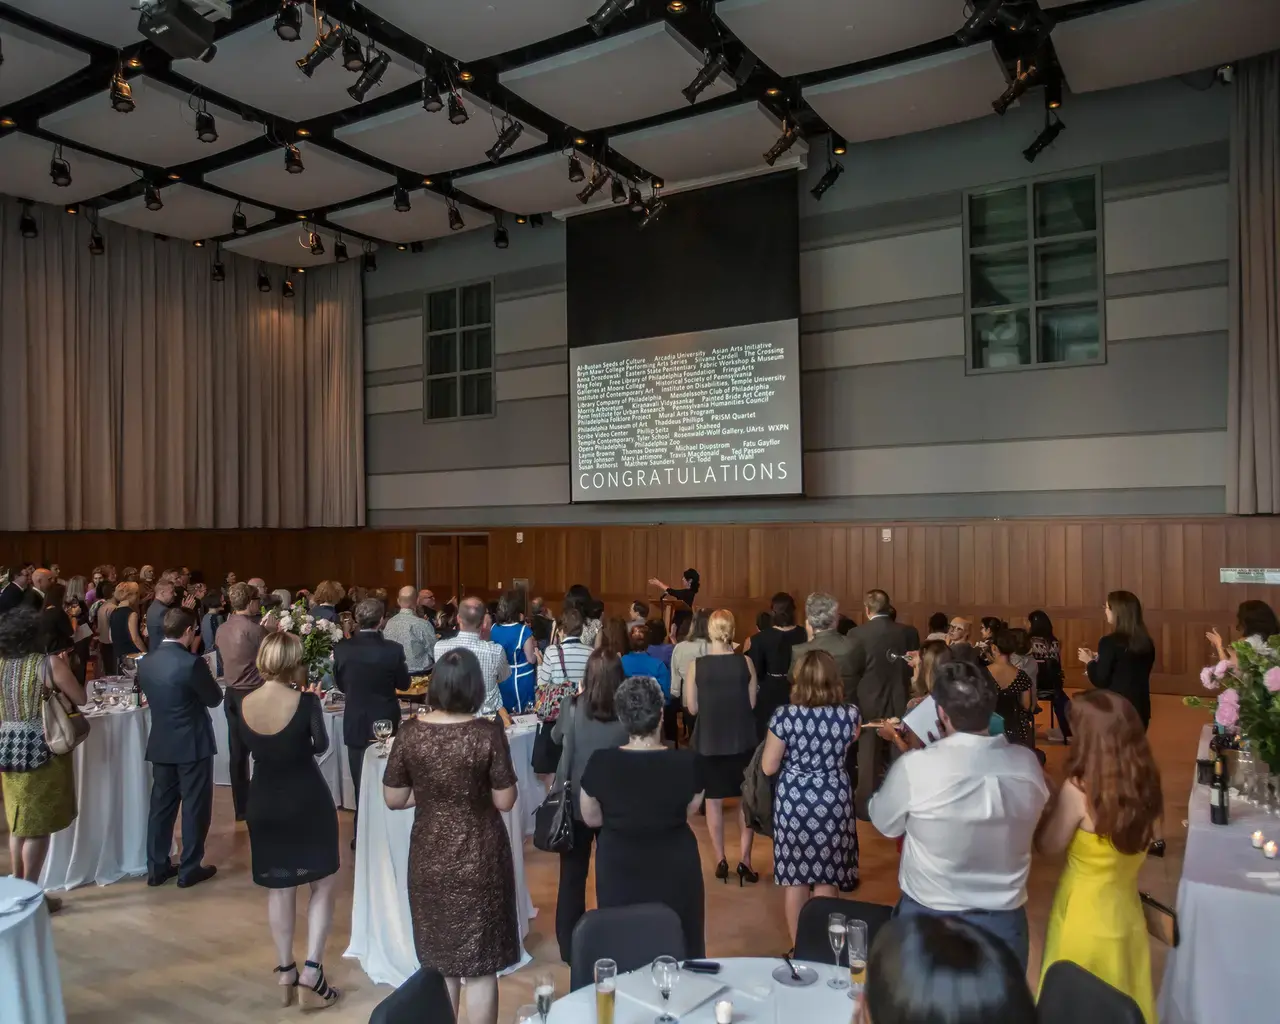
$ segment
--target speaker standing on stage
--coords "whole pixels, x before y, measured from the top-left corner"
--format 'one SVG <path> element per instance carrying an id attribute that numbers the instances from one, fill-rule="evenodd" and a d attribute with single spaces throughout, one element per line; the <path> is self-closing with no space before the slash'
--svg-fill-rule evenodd
<path id="1" fill-rule="evenodd" d="M 691 568 L 684 571 L 681 589 L 671 588 L 657 578 L 650 578 L 649 583 L 663 591 L 666 595 L 684 603 L 689 608 L 685 609 L 678 608 L 674 610 L 671 632 L 677 636 L 681 636 L 686 625 L 692 619 L 694 600 L 700 587 L 700 576 L 697 570 Z"/>

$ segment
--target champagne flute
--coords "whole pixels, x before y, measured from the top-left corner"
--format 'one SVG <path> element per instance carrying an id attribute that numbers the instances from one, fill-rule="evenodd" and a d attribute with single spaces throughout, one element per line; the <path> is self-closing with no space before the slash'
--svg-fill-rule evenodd
<path id="1" fill-rule="evenodd" d="M 651 968 L 652 980 L 662 996 L 664 1009 L 661 1015 L 655 1019 L 655 1024 L 677 1024 L 677 1018 L 669 1012 L 669 1001 L 672 990 L 680 978 L 680 969 L 678 961 L 670 956 L 659 956 L 653 962 Z"/>
<path id="2" fill-rule="evenodd" d="M 610 959 L 600 959 L 594 963 L 594 975 L 596 998 L 596 1010 L 597 1024 L 613 1024 L 614 1020 L 617 967 L 616 962 Z"/>
<path id="3" fill-rule="evenodd" d="M 392 724 L 390 720 L 383 719 L 374 721 L 372 728 L 374 737 L 378 741 L 380 748 L 378 755 L 379 759 L 387 757 L 387 751 L 386 742 L 392 734 Z"/>
<path id="4" fill-rule="evenodd" d="M 829 987 L 837 990 L 847 988 L 848 982 L 842 977 L 841 964 L 841 958 L 845 946 L 847 934 L 847 922 L 845 916 L 840 914 L 830 914 L 828 920 L 828 937 L 834 955 L 835 973 L 828 983 Z"/>
<path id="5" fill-rule="evenodd" d="M 555 995 L 555 986 L 553 974 L 544 971 L 536 973 L 534 984 L 534 992 L 536 1003 L 536 1008 L 543 1024 L 545 1024 Z"/>
<path id="6" fill-rule="evenodd" d="M 857 919 L 851 919 L 846 922 L 847 933 L 846 940 L 848 954 L 850 987 L 847 993 L 851 999 L 855 999 L 865 985 L 868 948 L 867 926 L 865 922 Z"/>

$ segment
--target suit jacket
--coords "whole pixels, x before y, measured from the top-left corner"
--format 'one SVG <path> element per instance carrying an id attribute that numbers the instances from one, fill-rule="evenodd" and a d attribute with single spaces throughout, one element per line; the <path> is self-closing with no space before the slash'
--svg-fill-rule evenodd
<path id="1" fill-rule="evenodd" d="M 816 632 L 811 641 L 792 647 L 791 665 L 793 670 L 801 656 L 808 650 L 821 650 L 827 652 L 833 656 L 839 668 L 844 688 L 846 702 L 857 704 L 856 677 L 854 666 L 854 644 L 851 638 L 832 629 Z"/>
<path id="2" fill-rule="evenodd" d="M 157 651 L 142 658 L 138 666 L 138 682 L 149 703 L 151 714 L 151 729 L 145 758 L 154 763 L 177 764 L 197 762 L 215 756 L 216 746 L 211 719 L 207 709 L 221 705 L 223 694 L 204 660 L 177 643 L 164 643 Z"/>
<path id="3" fill-rule="evenodd" d="M 177 600 L 173 605 L 166 605 L 157 600 L 153 600 L 148 606 L 146 614 L 147 635 L 146 640 L 148 653 L 153 653 L 157 651 L 164 639 L 163 624 L 164 617 L 170 608 L 178 606 Z"/>
<path id="4" fill-rule="evenodd" d="M 902 716 L 909 698 L 911 670 L 902 655 L 919 647 L 918 632 L 914 628 L 892 622 L 886 615 L 870 619 L 847 635 L 853 646 L 852 657 L 856 702 L 865 721 L 890 716 Z M 889 653 L 896 655 L 896 659 L 889 659 Z"/>
<path id="5" fill-rule="evenodd" d="M 0 592 L 0 615 L 13 610 L 22 605 L 26 591 L 11 580 Z"/>
<path id="6" fill-rule="evenodd" d="M 403 647 L 376 631 L 361 630 L 349 639 L 339 642 L 334 649 L 334 685 L 347 697 L 344 718 L 344 743 L 349 746 L 364 746 L 373 741 L 373 722 L 382 719 L 390 720 L 395 727 L 400 722 L 400 708 L 396 690 L 410 687 L 410 679 Z"/>

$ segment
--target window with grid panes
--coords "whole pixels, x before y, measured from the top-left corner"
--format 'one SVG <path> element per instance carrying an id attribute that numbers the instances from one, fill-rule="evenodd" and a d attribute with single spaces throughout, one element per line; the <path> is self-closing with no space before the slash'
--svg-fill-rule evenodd
<path id="1" fill-rule="evenodd" d="M 486 281 L 430 293 L 427 297 L 425 372 L 425 415 L 427 420 L 441 420 L 492 415 L 495 411 L 492 282 Z"/>
<path id="2" fill-rule="evenodd" d="M 1103 362 L 1105 355 L 1100 183 L 1095 173 L 1002 186 L 968 193 L 965 198 L 965 306 L 968 372 Z"/>

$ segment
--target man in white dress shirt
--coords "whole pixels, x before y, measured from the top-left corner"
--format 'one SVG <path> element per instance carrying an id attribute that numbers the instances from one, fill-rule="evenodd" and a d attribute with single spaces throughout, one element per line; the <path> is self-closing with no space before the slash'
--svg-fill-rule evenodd
<path id="1" fill-rule="evenodd" d="M 1004 735 L 988 735 L 997 695 L 992 682 L 970 665 L 951 663 L 938 666 L 931 693 L 938 706 L 938 739 L 924 749 L 905 754 L 892 765 L 880 790 L 869 801 L 869 817 L 876 828 L 890 839 L 906 835 L 900 862 L 900 900 L 894 915 L 921 914 L 964 917 L 1008 943 L 1025 970 L 1028 957 L 1028 932 L 1025 905 L 1034 831 L 1050 794 L 1040 765 L 1031 749 L 1009 744 Z"/>
<path id="2" fill-rule="evenodd" d="M 461 647 L 471 650 L 478 660 L 484 675 L 486 691 L 485 699 L 479 713 L 483 715 L 495 715 L 502 706 L 502 701 L 499 684 L 511 674 L 511 668 L 504 650 L 499 644 L 482 638 L 480 634 L 487 612 L 486 606 L 478 597 L 468 597 L 461 601 L 458 607 L 459 633 L 454 637 L 437 641 L 435 645 L 434 656 L 437 662 L 450 650 Z"/>

